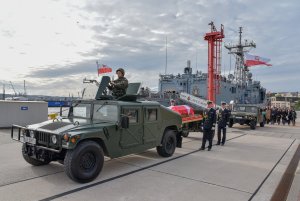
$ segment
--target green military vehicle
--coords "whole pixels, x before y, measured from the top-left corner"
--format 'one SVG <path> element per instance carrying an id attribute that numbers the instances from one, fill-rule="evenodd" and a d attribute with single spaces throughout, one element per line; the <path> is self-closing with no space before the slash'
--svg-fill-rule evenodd
<path id="1" fill-rule="evenodd" d="M 23 143 L 22 152 L 25 161 L 35 166 L 45 165 L 53 161 L 57 161 L 64 164 L 65 173 L 73 180 L 81 183 L 90 182 L 98 176 L 102 169 L 104 161 L 104 156 L 114 158 L 134 153 L 138 153 L 155 147 L 159 155 L 163 157 L 169 157 L 173 155 L 176 147 L 181 147 L 182 138 L 180 134 L 182 121 L 180 115 L 156 102 L 146 101 L 137 101 L 136 95 L 128 94 L 116 99 L 111 96 L 106 94 L 105 91 L 109 78 L 106 77 L 106 81 L 100 84 L 96 98 L 92 100 L 81 100 L 75 101 L 69 109 L 69 113 L 67 117 L 59 117 L 55 119 L 40 123 L 23 127 L 15 125 L 12 128 L 12 139 L 19 141 Z M 130 91 L 130 84 L 127 91 Z"/>
<path id="2" fill-rule="evenodd" d="M 234 105 L 230 116 L 229 123 L 229 127 L 232 127 L 234 123 L 238 123 L 241 125 L 245 125 L 243 124 L 249 125 L 252 130 L 256 129 L 256 126 L 258 122 L 260 126 L 260 127 L 264 127 L 264 119 L 262 113 L 262 111 L 260 107 L 256 105 L 244 104 L 237 104 L 235 105 Z"/>

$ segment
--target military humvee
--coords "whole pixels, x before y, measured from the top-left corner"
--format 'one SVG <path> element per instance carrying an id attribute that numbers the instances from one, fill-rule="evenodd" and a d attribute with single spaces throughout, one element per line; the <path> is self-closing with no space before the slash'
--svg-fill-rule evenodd
<path id="1" fill-rule="evenodd" d="M 15 125 L 12 128 L 12 138 L 23 143 L 22 152 L 25 161 L 35 166 L 45 165 L 53 161 L 57 161 L 64 164 L 65 173 L 73 180 L 82 183 L 91 181 L 97 177 L 102 169 L 104 161 L 104 156 L 114 158 L 134 153 L 138 153 L 155 147 L 159 155 L 163 157 L 169 157 L 173 155 L 176 147 L 181 147 L 182 138 L 180 134 L 182 120 L 179 114 L 161 105 L 157 102 L 143 101 L 137 101 L 136 96 L 131 94 L 127 94 L 122 97 L 115 99 L 105 93 L 105 92 L 109 77 L 105 82 L 101 82 L 95 100 L 81 100 L 75 101 L 69 109 L 69 113 L 67 117 L 60 117 L 56 119 L 24 127 Z M 127 91 L 130 91 L 130 84 L 129 87 Z"/>
<path id="2" fill-rule="evenodd" d="M 231 127 L 236 123 L 240 123 L 238 124 L 242 125 L 246 124 L 249 125 L 251 129 L 255 129 L 258 122 L 260 125 L 260 127 L 264 127 L 264 120 L 261 109 L 260 107 L 256 105 L 242 104 L 237 104 L 233 106 L 233 109 L 230 116 L 229 123 L 229 127 Z"/>

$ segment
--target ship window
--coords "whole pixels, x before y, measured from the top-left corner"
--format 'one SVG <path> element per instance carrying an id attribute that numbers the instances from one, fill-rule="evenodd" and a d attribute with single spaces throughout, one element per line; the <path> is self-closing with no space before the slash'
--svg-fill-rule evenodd
<path id="1" fill-rule="evenodd" d="M 187 83 L 183 83 L 184 87 L 186 84 Z"/>
<path id="2" fill-rule="evenodd" d="M 182 83 L 179 84 L 182 86 Z"/>

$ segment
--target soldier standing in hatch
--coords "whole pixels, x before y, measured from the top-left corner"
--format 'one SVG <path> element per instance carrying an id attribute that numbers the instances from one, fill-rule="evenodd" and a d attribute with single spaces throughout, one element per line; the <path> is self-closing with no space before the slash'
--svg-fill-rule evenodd
<path id="1" fill-rule="evenodd" d="M 112 91 L 112 95 L 117 98 L 121 97 L 126 94 L 126 90 L 128 87 L 128 80 L 124 77 L 125 73 L 124 69 L 122 68 L 120 68 L 116 70 L 116 73 L 118 77 L 118 79 L 110 82 L 108 86 L 108 88 Z"/>
<path id="2" fill-rule="evenodd" d="M 225 143 L 226 139 L 226 127 L 229 120 L 229 114 L 230 114 L 228 109 L 226 109 L 226 103 L 222 101 L 221 106 L 222 107 L 219 111 L 218 118 L 218 140 L 217 145 L 220 145 L 221 143 L 222 147 Z M 221 140 L 221 131 L 223 132 L 222 141 Z"/>
<path id="3" fill-rule="evenodd" d="M 212 147 L 212 142 L 215 130 L 216 116 L 216 110 L 212 107 L 214 107 L 214 104 L 210 101 L 208 101 L 207 104 L 209 106 L 207 106 L 209 110 L 208 109 L 207 115 L 204 121 L 203 128 L 203 132 L 202 145 L 200 149 L 203 150 L 205 149 L 206 140 L 207 141 L 209 142 L 208 151 L 210 151 Z"/>

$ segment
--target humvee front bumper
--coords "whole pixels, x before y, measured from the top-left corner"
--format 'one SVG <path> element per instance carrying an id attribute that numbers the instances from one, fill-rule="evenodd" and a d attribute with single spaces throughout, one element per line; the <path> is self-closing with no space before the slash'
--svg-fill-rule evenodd
<path id="1" fill-rule="evenodd" d="M 59 153 L 62 151 L 62 140 L 60 135 L 55 135 L 57 139 L 57 143 L 55 144 L 51 142 L 51 136 L 55 134 L 44 132 L 31 130 L 25 127 L 17 125 L 13 125 L 11 129 L 11 139 L 22 143 L 25 143 L 36 148 L 37 149 L 42 149 L 54 152 Z M 32 132 L 31 134 L 29 133 Z"/>

